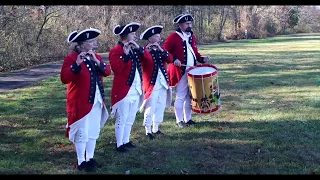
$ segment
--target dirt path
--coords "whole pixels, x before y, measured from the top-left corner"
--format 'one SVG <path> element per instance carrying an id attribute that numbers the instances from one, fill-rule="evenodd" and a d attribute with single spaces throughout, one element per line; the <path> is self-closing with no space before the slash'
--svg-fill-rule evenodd
<path id="1" fill-rule="evenodd" d="M 58 75 L 60 72 L 63 61 L 57 61 L 59 62 L 55 62 L 41 65 L 32 67 L 28 69 L 6 73 L 0 73 L 0 93 L 4 93 L 15 89 L 25 87 L 33 84 L 36 83 L 41 80 L 46 79 L 50 77 Z M 107 60 L 108 54 L 109 53 L 101 53 L 103 60 Z"/>
<path id="2" fill-rule="evenodd" d="M 27 69 L 12 72 L 4 73 L 0 73 L 0 93 L 4 93 L 15 89 L 25 87 L 33 84 L 38 82 L 39 81 L 59 74 L 63 61 L 58 61 L 60 62 L 55 62 L 41 65 L 32 67 Z M 100 53 L 101 56 L 104 61 L 108 61 L 108 53 Z M 219 44 L 222 42 L 220 42 L 209 43 L 211 45 L 215 44 Z M 201 44 L 203 45 L 199 45 L 200 48 L 200 46 L 204 46 L 209 44 Z"/>

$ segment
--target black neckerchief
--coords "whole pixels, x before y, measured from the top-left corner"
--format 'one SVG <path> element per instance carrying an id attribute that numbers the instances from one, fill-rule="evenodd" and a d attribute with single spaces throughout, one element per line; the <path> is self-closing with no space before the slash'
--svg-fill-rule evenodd
<path id="1" fill-rule="evenodd" d="M 118 44 L 122 46 L 123 48 L 124 45 L 125 44 L 120 41 L 118 41 Z"/>

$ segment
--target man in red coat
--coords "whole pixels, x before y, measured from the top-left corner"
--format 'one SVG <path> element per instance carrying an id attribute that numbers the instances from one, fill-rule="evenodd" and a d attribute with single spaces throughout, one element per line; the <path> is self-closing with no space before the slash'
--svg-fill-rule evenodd
<path id="1" fill-rule="evenodd" d="M 191 66 L 195 66 L 197 62 L 204 63 L 209 61 L 209 56 L 202 56 L 198 51 L 197 45 L 196 38 L 192 30 L 193 17 L 189 14 L 181 14 L 174 18 L 174 23 L 178 24 L 176 31 L 170 34 L 164 43 L 164 47 L 169 53 L 173 55 L 174 64 L 169 64 L 168 67 L 169 85 L 175 87 L 176 92 L 176 96 L 175 100 L 174 105 L 176 120 L 177 125 L 182 128 L 187 125 L 196 124 L 191 118 L 191 106 L 190 91 L 188 86 L 187 75 L 186 70 Z"/>
<path id="2" fill-rule="evenodd" d="M 165 107 L 170 107 L 172 99 L 171 98 L 171 87 L 169 87 L 168 82 L 169 80 L 167 74 L 167 63 L 172 63 L 173 59 L 171 55 L 159 45 L 161 38 L 160 34 L 163 28 L 163 27 L 159 25 L 155 25 L 146 29 L 140 36 L 140 39 L 149 41 L 147 42 L 149 43 L 145 46 L 144 57 L 141 62 L 143 70 L 143 90 L 145 94 L 145 98 L 143 104 L 140 109 L 141 113 L 144 108 L 144 118 L 143 125 L 146 131 L 146 135 L 152 140 L 155 138 L 152 133 L 160 135 L 163 134 L 159 129 L 159 126 L 163 119 Z"/>
<path id="3" fill-rule="evenodd" d="M 100 55 L 96 54 L 93 50 L 96 46 L 97 37 L 101 32 L 99 29 L 90 28 L 79 32 L 75 31 L 69 35 L 67 41 L 70 43 L 76 43 L 74 51 L 67 55 L 65 58 L 61 69 L 60 76 L 62 83 L 67 84 L 66 99 L 67 97 L 66 108 L 68 121 L 66 134 L 68 138 L 75 146 L 78 162 L 78 170 L 92 171 L 96 167 L 102 166 L 93 159 L 97 138 L 99 137 L 100 131 L 108 119 L 108 112 L 105 105 L 105 97 L 103 85 L 103 77 L 109 76 L 111 73 L 110 65 L 107 65 L 102 59 Z"/>
<path id="4" fill-rule="evenodd" d="M 143 55 L 144 51 L 135 41 L 136 37 L 135 33 L 141 25 L 135 22 L 132 22 L 122 26 L 118 25 L 113 29 L 114 34 L 120 36 L 120 40 L 117 45 L 110 50 L 109 57 L 111 67 L 114 74 L 113 83 L 111 91 L 111 117 L 117 116 L 115 124 L 116 148 L 117 152 L 124 152 L 128 150 L 128 148 L 135 148 L 135 147 L 130 140 L 131 129 L 136 117 L 136 115 L 142 103 L 144 95 L 142 89 L 142 71 L 140 59 Z"/>

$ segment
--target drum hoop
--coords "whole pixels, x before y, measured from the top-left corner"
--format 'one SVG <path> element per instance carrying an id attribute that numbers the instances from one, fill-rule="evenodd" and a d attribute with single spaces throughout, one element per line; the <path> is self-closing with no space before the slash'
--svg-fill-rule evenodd
<path id="1" fill-rule="evenodd" d="M 198 78 L 205 78 L 213 76 L 216 74 L 217 74 L 218 70 L 216 66 L 209 64 L 198 64 L 195 66 L 190 67 L 187 71 L 187 73 L 189 77 Z M 199 67 L 211 67 L 215 69 L 217 71 L 208 74 L 202 75 L 193 75 L 189 73 L 190 71 L 191 70 L 196 68 Z"/>
<path id="2" fill-rule="evenodd" d="M 200 110 L 192 108 L 194 112 L 198 113 L 202 113 L 205 114 L 214 112 L 219 110 L 221 106 L 222 105 L 217 105 L 216 107 L 210 110 L 206 111 L 199 109 Z"/>

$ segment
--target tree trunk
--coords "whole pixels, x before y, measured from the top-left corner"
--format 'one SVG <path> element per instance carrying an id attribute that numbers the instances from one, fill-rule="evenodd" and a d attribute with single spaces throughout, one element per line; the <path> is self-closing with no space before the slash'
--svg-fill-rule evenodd
<path id="1" fill-rule="evenodd" d="M 221 8 L 220 20 L 219 27 L 218 35 L 217 38 L 218 36 L 218 41 L 224 41 L 225 39 L 223 37 L 223 32 L 225 23 L 228 16 L 228 12 L 227 7 L 223 6 Z"/>

